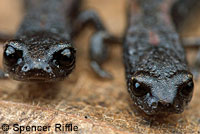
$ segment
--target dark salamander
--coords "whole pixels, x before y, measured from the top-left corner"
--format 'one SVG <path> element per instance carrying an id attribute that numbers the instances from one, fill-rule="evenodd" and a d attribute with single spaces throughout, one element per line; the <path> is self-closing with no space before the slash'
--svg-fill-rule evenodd
<path id="1" fill-rule="evenodd" d="M 126 78 L 127 82 L 128 90 L 133 101 L 135 105 L 147 115 L 182 113 L 184 111 L 184 107 L 189 103 L 192 97 L 194 84 L 193 83 L 193 76 L 189 70 L 187 65 L 185 53 L 183 47 L 180 42 L 179 37 L 176 31 L 172 22 L 170 14 L 171 8 L 175 1 L 176 0 L 130 0 L 129 8 L 128 13 L 128 26 L 126 31 L 125 38 L 123 44 L 123 54 L 126 73 Z"/>
<path id="2" fill-rule="evenodd" d="M 81 0 L 26 0 L 25 4 L 27 12 L 18 31 L 13 39 L 5 43 L 3 62 L 5 72 L 12 78 L 16 80 L 23 81 L 47 81 L 47 82 L 51 81 L 62 80 L 71 73 L 75 66 L 76 56 L 76 50 L 74 49 L 72 39 L 77 31 L 81 30 L 84 25 L 91 22 L 95 24 L 97 30 L 91 40 L 91 64 L 94 69 L 98 73 L 103 77 L 109 77 L 109 74 L 100 69 L 100 65 L 96 62 L 94 58 L 99 56 L 98 55 L 95 50 L 96 50 L 99 44 L 104 43 L 104 39 L 109 38 L 109 34 L 106 31 L 103 25 L 95 12 L 91 11 L 85 11 L 79 14 L 79 8 Z M 5 75 L 1 71 L 1 76 Z"/>

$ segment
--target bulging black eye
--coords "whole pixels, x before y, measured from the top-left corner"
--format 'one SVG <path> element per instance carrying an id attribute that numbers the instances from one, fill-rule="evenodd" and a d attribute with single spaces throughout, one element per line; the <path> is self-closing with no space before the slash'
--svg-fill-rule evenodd
<path id="1" fill-rule="evenodd" d="M 22 50 L 19 50 L 13 47 L 8 45 L 8 47 L 7 45 L 4 51 L 4 60 L 6 64 L 14 65 L 15 64 L 19 61 L 18 60 L 22 58 L 23 54 Z"/>
<path id="2" fill-rule="evenodd" d="M 132 79 L 131 84 L 131 90 L 134 95 L 138 97 L 141 97 L 147 94 L 150 90 L 150 88 L 148 86 L 141 82 L 139 82 L 135 79 Z"/>
<path id="3" fill-rule="evenodd" d="M 56 65 L 65 66 L 70 66 L 74 64 L 75 58 L 75 50 L 72 48 L 66 48 L 64 49 L 54 53 L 53 57 L 53 61 Z"/>
<path id="4" fill-rule="evenodd" d="M 190 80 L 179 87 L 180 89 L 181 94 L 185 96 L 187 96 L 191 94 L 193 92 L 194 86 L 193 80 L 192 79 Z"/>

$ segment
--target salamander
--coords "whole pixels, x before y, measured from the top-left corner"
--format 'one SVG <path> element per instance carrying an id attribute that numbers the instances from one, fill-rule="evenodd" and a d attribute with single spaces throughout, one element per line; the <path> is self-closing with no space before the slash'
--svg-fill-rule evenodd
<path id="1" fill-rule="evenodd" d="M 100 61 L 99 58 L 94 58 L 99 56 L 95 49 L 98 49 L 98 44 L 104 44 L 104 39 L 109 39 L 110 35 L 109 35 L 97 14 L 91 10 L 80 12 L 79 11 L 82 0 L 25 0 L 24 3 L 26 7 L 26 14 L 20 26 L 13 39 L 10 40 L 5 43 L 3 58 L 3 64 L 5 73 L 0 70 L 2 78 L 7 72 L 10 78 L 20 81 L 32 81 L 49 82 L 53 81 L 62 80 L 66 77 L 72 72 L 75 67 L 76 55 L 76 50 L 74 47 L 72 39 L 82 28 L 85 24 L 89 24 L 93 23 L 95 25 L 96 31 L 91 39 L 91 45 L 90 49 L 91 65 L 94 70 L 101 76 L 105 78 L 110 77 L 109 73 L 108 73 L 101 69 L 100 64 L 101 60 L 105 60 L 101 57 Z"/>
<path id="2" fill-rule="evenodd" d="M 127 26 L 123 44 L 123 56 L 125 68 L 126 80 L 129 93 L 132 99 L 135 106 L 146 114 L 148 115 L 167 114 L 175 114 L 182 113 L 187 105 L 191 100 L 193 92 L 194 85 L 193 80 L 193 76 L 189 69 L 186 59 L 185 52 L 182 44 L 181 44 L 179 36 L 176 30 L 172 21 L 170 12 L 175 0 L 130 0 L 128 14 L 128 26 Z"/>

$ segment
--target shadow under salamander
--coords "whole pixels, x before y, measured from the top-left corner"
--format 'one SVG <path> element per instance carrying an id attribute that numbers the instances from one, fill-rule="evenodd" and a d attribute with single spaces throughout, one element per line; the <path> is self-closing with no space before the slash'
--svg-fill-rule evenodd
<path id="1" fill-rule="evenodd" d="M 61 88 L 60 89 L 60 84 L 58 83 L 20 83 L 18 86 L 17 92 L 14 93 L 16 93 L 18 97 L 23 97 L 21 98 L 25 101 L 36 101 L 42 99 L 51 100 L 55 99 Z"/>

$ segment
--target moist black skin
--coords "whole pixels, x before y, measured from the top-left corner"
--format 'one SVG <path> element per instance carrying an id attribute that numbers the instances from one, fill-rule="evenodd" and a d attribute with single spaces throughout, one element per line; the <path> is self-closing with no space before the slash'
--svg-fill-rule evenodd
<path id="1" fill-rule="evenodd" d="M 126 79 L 129 93 L 135 105 L 146 114 L 149 115 L 182 113 L 187 105 L 190 101 L 192 97 L 194 84 L 193 83 L 193 76 L 189 70 L 187 65 L 185 53 L 183 47 L 180 42 L 179 37 L 175 29 L 171 19 L 170 12 L 171 7 L 175 1 L 173 0 L 130 0 L 128 14 L 128 24 L 123 44 L 123 53 L 126 75 Z"/>
<path id="2" fill-rule="evenodd" d="M 101 21 L 97 15 L 94 11 L 85 11 L 79 14 L 79 9 L 81 0 L 25 0 L 25 4 L 27 12 L 16 34 L 13 39 L 5 43 L 3 62 L 4 67 L 4 71 L 8 74 L 10 78 L 21 81 L 30 81 L 49 82 L 53 81 L 62 80 L 72 72 L 75 67 L 76 55 L 76 51 L 73 45 L 72 37 L 74 37 L 82 28 L 86 24 L 91 23 L 95 25 L 96 31 L 92 39 L 90 50 L 93 54 L 90 54 L 91 58 L 91 63 L 95 63 L 96 67 L 91 66 L 93 69 L 97 68 L 96 73 L 105 78 L 110 76 L 109 74 L 101 69 L 99 60 L 97 62 L 99 56 L 98 51 L 102 51 L 92 46 L 104 45 L 104 39 L 110 36 L 107 32 Z M 102 57 L 100 56 L 103 60 L 104 55 L 102 53 Z M 1 71 L 1 76 L 5 75 Z M 98 41 L 102 42 L 97 44 L 97 40 Z"/>

